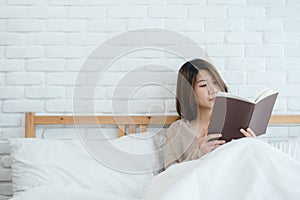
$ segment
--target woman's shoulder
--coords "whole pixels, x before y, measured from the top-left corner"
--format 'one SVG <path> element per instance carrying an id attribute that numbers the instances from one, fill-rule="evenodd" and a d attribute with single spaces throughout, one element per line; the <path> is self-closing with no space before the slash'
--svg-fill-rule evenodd
<path id="1" fill-rule="evenodd" d="M 189 124 L 189 121 L 184 119 L 180 119 L 172 123 L 168 129 L 169 134 L 170 134 L 177 131 L 177 130 L 182 128 L 185 127 L 183 128 L 188 128 Z"/>

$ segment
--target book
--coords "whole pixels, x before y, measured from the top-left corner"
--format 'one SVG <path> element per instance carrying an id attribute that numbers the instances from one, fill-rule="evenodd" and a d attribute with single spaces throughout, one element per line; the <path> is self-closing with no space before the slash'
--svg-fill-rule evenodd
<path id="1" fill-rule="evenodd" d="M 265 134 L 273 109 L 276 100 L 279 92 L 269 89 L 265 89 L 257 95 L 257 96 L 254 100 L 250 100 L 246 98 L 228 93 L 223 92 L 219 92 L 216 97 L 212 112 L 210 121 L 208 129 L 208 134 L 218 133 L 222 133 L 222 137 L 218 139 L 224 140 L 227 142 L 233 139 L 237 139 L 245 137 L 240 131 L 241 128 L 251 128 L 257 136 Z"/>

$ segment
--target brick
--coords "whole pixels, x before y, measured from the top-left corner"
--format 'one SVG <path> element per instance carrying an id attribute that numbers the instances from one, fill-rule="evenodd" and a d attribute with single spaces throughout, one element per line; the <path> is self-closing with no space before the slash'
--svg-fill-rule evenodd
<path id="1" fill-rule="evenodd" d="M 0 169 L 0 182 L 3 181 L 12 181 L 11 169 Z"/>
<path id="2" fill-rule="evenodd" d="M 62 18 L 66 17 L 66 8 L 62 6 L 31 6 L 33 7 L 28 7 L 27 14 L 28 17 L 31 18 L 41 18 L 45 19 L 52 18 Z"/>
<path id="3" fill-rule="evenodd" d="M 25 136 L 25 128 L 7 128 L 3 129 L 3 130 L 1 134 L 1 139 L 6 141 L 11 138 L 24 138 Z"/>
<path id="4" fill-rule="evenodd" d="M 4 87 L 0 86 L 0 99 L 18 99 L 22 98 L 24 93 L 24 89 L 22 87 L 18 87 L 6 86 Z"/>
<path id="5" fill-rule="evenodd" d="M 58 5 L 62 6 L 77 5 L 85 5 L 87 4 L 87 0 L 50 0 L 48 1 L 49 5 Z"/>
<path id="6" fill-rule="evenodd" d="M 5 85 L 6 79 L 6 77 L 4 73 L 0 73 L 0 86 L 1 86 Z"/>
<path id="7" fill-rule="evenodd" d="M 127 23 L 129 23 L 133 20 L 128 21 L 126 20 L 122 20 L 104 19 L 99 19 L 95 20 L 91 19 L 93 20 L 89 20 L 87 24 L 87 30 L 90 32 L 120 32 L 125 30 L 126 28 Z"/>
<path id="8" fill-rule="evenodd" d="M 194 41 L 200 45 L 207 44 L 219 44 L 219 45 L 223 44 L 223 34 L 221 33 L 217 33 L 199 32 L 186 32 L 185 35 L 186 35 Z"/>
<path id="9" fill-rule="evenodd" d="M 5 51 L 4 47 L 0 47 L 0 58 L 4 57 L 4 49 Z"/>
<path id="10" fill-rule="evenodd" d="M 61 112 L 73 112 L 73 100 L 47 100 L 45 106 L 45 110 L 48 112 L 56 112 L 54 113 Z"/>
<path id="11" fill-rule="evenodd" d="M 4 20 L 0 20 L 0 30 L 1 32 L 5 30 L 6 26 L 5 28 L 5 21 Z"/>
<path id="12" fill-rule="evenodd" d="M 3 59 L 1 60 L 0 61 L 0 71 L 2 72 L 23 71 L 25 66 L 25 61 L 23 60 L 7 59 Z"/>
<path id="13" fill-rule="evenodd" d="M 44 103 L 43 101 L 37 100 L 5 100 L 3 104 L 3 111 L 8 113 L 25 112 L 41 112 L 43 111 Z"/>
<path id="14" fill-rule="evenodd" d="M 186 32 L 191 31 L 198 31 L 196 32 L 203 31 L 204 29 L 204 21 L 197 19 L 167 19 L 165 23 L 166 23 L 166 28 L 171 30 L 178 31 Z"/>
<path id="15" fill-rule="evenodd" d="M 86 29 L 86 24 L 85 20 L 78 19 L 74 20 L 65 20 L 61 19 L 61 20 L 54 19 L 52 20 L 48 20 L 47 29 L 48 31 L 63 32 L 76 32 L 85 31 Z"/>
<path id="16" fill-rule="evenodd" d="M 10 156 L 3 156 L 1 160 L 2 167 L 6 168 L 10 168 L 13 160 Z"/>
<path id="17" fill-rule="evenodd" d="M 36 46 L 10 46 L 6 48 L 6 57 L 9 58 L 40 58 L 44 57 L 45 53 L 45 51 L 44 47 Z"/>
<path id="18" fill-rule="evenodd" d="M 33 19 L 9 19 L 6 23 L 6 30 L 9 32 L 34 32 L 45 31 L 46 29 L 46 22 L 45 20 Z"/>
<path id="19" fill-rule="evenodd" d="M 10 114 L 6 114 L 2 113 L 0 116 L 0 126 L 5 127 L 11 127 L 20 126 L 21 124 L 21 120 L 20 115 Z M 1 141 L 0 142 L 0 154 L 5 153 L 6 151 L 4 152 L 3 148 L 7 148 L 8 147 L 3 147 Z"/>
<path id="20" fill-rule="evenodd" d="M 288 100 L 288 105 L 287 103 L 288 107 L 289 110 L 298 111 L 300 110 L 300 99 L 291 99 L 293 100 Z"/>
<path id="21" fill-rule="evenodd" d="M 246 82 L 246 73 L 244 72 L 224 72 L 220 73 L 224 79 L 226 83 L 230 85 L 233 84 L 245 84 Z"/>
<path id="22" fill-rule="evenodd" d="M 32 87 L 27 87 L 26 89 L 25 96 L 29 98 L 43 99 L 46 98 L 63 98 L 67 95 L 66 94 L 65 88 L 61 87 L 52 87 L 46 86 L 48 87 L 39 86 L 36 86 Z"/>
<path id="23" fill-rule="evenodd" d="M 65 69 L 65 62 L 67 62 L 63 59 L 31 59 L 27 61 L 27 65 L 26 67 L 27 71 L 43 72 L 47 72 L 47 71 L 51 72 L 60 71 L 64 71 Z"/>
<path id="24" fill-rule="evenodd" d="M 286 77 L 284 73 L 280 72 L 264 71 L 266 72 L 248 72 L 247 75 L 247 83 L 256 84 L 266 84 L 281 83 L 285 83 L 286 81 Z"/>
<path id="25" fill-rule="evenodd" d="M 192 5 L 201 4 L 203 5 L 207 3 L 206 0 L 167 0 L 168 4 L 172 4 L 185 5 Z"/>
<path id="26" fill-rule="evenodd" d="M 285 56 L 288 57 L 299 57 L 300 55 L 300 45 L 286 45 L 285 48 Z"/>
<path id="27" fill-rule="evenodd" d="M 103 43 L 108 39 L 108 35 L 105 33 L 69 33 L 66 40 L 68 45 L 99 45 Z"/>
<path id="28" fill-rule="evenodd" d="M 128 113 L 132 114 L 137 113 L 145 113 L 148 115 L 153 115 L 161 113 L 164 113 L 165 109 L 163 100 L 137 100 L 135 101 L 134 100 L 127 102 L 123 103 L 123 105 L 127 105 L 127 107 Z"/>
<path id="29" fill-rule="evenodd" d="M 44 73 L 32 72 L 13 72 L 7 74 L 7 84 L 10 85 L 39 85 L 44 83 L 45 81 L 45 75 Z"/>
<path id="30" fill-rule="evenodd" d="M 0 17 L 1 19 L 16 18 L 24 18 L 25 16 L 26 7 L 20 6 L 1 6 L 0 9 Z"/>
<path id="31" fill-rule="evenodd" d="M 289 4 L 299 4 L 299 1 L 297 0 L 286 0 L 286 3 Z"/>
<path id="32" fill-rule="evenodd" d="M 73 19 L 80 18 L 84 18 L 88 19 L 93 18 L 105 18 L 105 14 L 106 10 L 104 7 L 100 6 L 92 6 L 86 7 L 88 6 L 83 7 L 79 6 L 73 6 L 69 7 L 67 15 L 68 18 L 75 18 Z"/>
<path id="33" fill-rule="evenodd" d="M 243 22 L 242 20 L 232 19 L 220 19 L 218 20 L 206 20 L 205 23 L 205 31 L 241 31 L 243 26 Z"/>
<path id="34" fill-rule="evenodd" d="M 156 4 L 160 5 L 163 5 L 167 3 L 167 0 L 129 0 L 128 3 L 130 5 L 158 5 Z"/>
<path id="35" fill-rule="evenodd" d="M 285 71 L 294 70 L 299 70 L 300 58 L 294 57 L 296 58 L 270 58 L 266 59 L 266 69 L 274 71 L 275 70 L 281 70 Z"/>
<path id="36" fill-rule="evenodd" d="M 25 39 L 24 35 L 18 34 L 8 33 L 4 33 L 6 34 L 0 34 L 0 45 L 24 45 L 25 43 Z"/>
<path id="37" fill-rule="evenodd" d="M 278 31 L 283 30 L 283 24 L 281 20 L 275 19 L 245 19 L 244 26 L 245 30 L 256 31 Z"/>
<path id="38" fill-rule="evenodd" d="M 263 35 L 262 33 L 254 32 L 228 32 L 230 33 L 225 33 L 225 39 L 226 43 L 235 44 L 258 44 L 256 43 L 261 44 L 263 43 Z"/>
<path id="39" fill-rule="evenodd" d="M 63 33 L 28 33 L 26 36 L 26 41 L 28 45 L 64 45 L 65 43 L 65 34 Z"/>
<path id="40" fill-rule="evenodd" d="M 252 5 L 250 4 L 261 5 L 273 5 L 284 4 L 284 0 L 247 0 L 247 4 Z"/>
<path id="41" fill-rule="evenodd" d="M 218 57 L 243 57 L 244 53 L 244 49 L 243 46 L 239 45 L 207 45 L 207 46 L 205 50 L 207 51 L 208 55 Z"/>
<path id="42" fill-rule="evenodd" d="M 250 45 L 245 47 L 245 53 L 246 57 L 279 57 L 283 56 L 283 50 L 281 45 Z"/>
<path id="43" fill-rule="evenodd" d="M 5 4 L 10 5 L 23 5 L 25 6 L 36 5 L 41 3 L 41 1 L 37 0 L 25 0 L 27 1 L 19 0 L 9 0 L 5 2 L 7 3 Z"/>
<path id="44" fill-rule="evenodd" d="M 78 73 L 72 73 L 68 72 L 70 73 L 49 73 L 47 76 L 47 78 L 46 83 L 50 85 L 75 85 L 77 78 Z"/>
<path id="45" fill-rule="evenodd" d="M 265 43 L 281 44 L 285 44 L 287 43 L 294 44 L 298 42 L 296 41 L 300 42 L 300 36 L 296 33 L 291 32 L 287 33 L 286 32 L 284 33 L 265 33 L 264 35 L 264 39 Z"/>
<path id="46" fill-rule="evenodd" d="M 178 115 L 176 111 L 176 104 L 175 97 L 174 99 L 166 100 L 166 104 L 165 102 L 166 106 L 166 112 L 169 113 L 174 113 L 174 115 Z"/>
<path id="47" fill-rule="evenodd" d="M 265 69 L 265 63 L 263 58 L 228 58 L 230 59 L 226 59 L 226 64 L 225 68 L 228 70 L 233 71 L 254 71 L 256 70 L 261 71 Z"/>
<path id="48" fill-rule="evenodd" d="M 279 93 L 280 97 L 285 98 L 291 98 L 291 93 L 295 99 L 300 97 L 300 91 L 296 85 L 295 87 L 295 84 L 288 83 L 284 82 L 283 82 L 276 84 L 272 84 L 272 89 L 273 89 L 280 92 Z M 282 77 L 285 77 L 285 75 L 286 74 L 282 73 Z"/>
<path id="49" fill-rule="evenodd" d="M 148 13 L 149 17 L 160 18 L 183 18 L 187 16 L 187 8 L 183 6 L 152 6 L 148 8 Z"/>
<path id="50" fill-rule="evenodd" d="M 162 84 L 164 83 L 165 75 L 160 72 L 134 72 L 123 74 L 125 73 L 119 73 L 107 72 L 109 73 L 105 73 L 100 81 L 101 84 L 109 85 L 113 85 L 132 86 L 140 86 L 147 83 L 151 80 L 151 83 Z M 114 79 L 114 82 L 110 81 Z"/>
<path id="51" fill-rule="evenodd" d="M 13 194 L 12 183 L 1 183 L 0 186 L 0 195 L 11 195 Z"/>
<path id="52" fill-rule="evenodd" d="M 299 84 L 300 82 L 299 75 L 300 77 L 300 72 L 298 71 L 288 71 L 287 74 L 287 79 L 289 83 Z"/>
<path id="53" fill-rule="evenodd" d="M 224 6 L 210 6 L 206 5 L 204 6 L 193 6 L 188 8 L 188 17 L 191 18 L 199 18 L 203 19 L 208 18 L 225 18 L 226 16 L 226 7 Z"/>
<path id="54" fill-rule="evenodd" d="M 288 31 L 299 31 L 300 29 L 300 20 L 298 19 L 291 18 L 284 21 L 285 30 L 286 29 Z"/>
<path id="55" fill-rule="evenodd" d="M 107 18 L 122 18 L 126 19 L 131 18 L 145 18 L 147 15 L 147 11 L 146 7 L 140 6 L 115 6 L 113 7 L 107 7 Z"/>
<path id="56" fill-rule="evenodd" d="M 234 0 L 230 1 L 224 0 L 208 0 L 207 4 L 208 2 L 208 4 L 219 5 L 217 4 L 222 5 L 230 5 L 241 4 L 245 4 L 246 2 L 246 0 Z"/>
<path id="57" fill-rule="evenodd" d="M 128 3 L 128 1 L 120 0 L 100 0 L 102 1 L 96 0 L 89 0 L 89 5 L 107 5 L 111 6 L 112 5 L 127 5 Z"/>
<path id="58" fill-rule="evenodd" d="M 164 20 L 160 19 L 133 19 L 127 22 L 127 26 L 129 30 L 133 29 L 144 28 L 165 28 L 165 25 Z"/>
<path id="59" fill-rule="evenodd" d="M 65 63 L 66 71 L 80 71 L 83 66 L 85 62 L 85 60 L 83 59 L 69 59 L 71 60 L 66 60 L 66 65 Z"/>
<path id="60" fill-rule="evenodd" d="M 26 6 L 30 5 L 34 5 L 39 4 L 40 1 L 38 0 L 25 0 L 27 1 L 19 0 L 10 0 L 6 1 L 6 4 L 9 5 L 26 5 Z"/>
<path id="61" fill-rule="evenodd" d="M 244 6 L 231 6 L 227 8 L 228 16 L 230 18 L 264 18 L 265 16 L 265 11 L 264 7 L 260 6 L 252 6 L 246 5 Z"/>
<path id="62" fill-rule="evenodd" d="M 295 126 L 293 127 L 289 127 L 289 131 L 288 136 L 291 137 L 299 137 L 300 135 L 300 130 L 299 126 Z"/>
<path id="63" fill-rule="evenodd" d="M 54 47 L 47 47 L 46 50 L 46 57 L 49 58 L 81 58 L 85 57 L 85 48 L 78 46 L 56 46 Z"/>
<path id="64" fill-rule="evenodd" d="M 291 6 L 281 6 L 267 7 L 266 9 L 266 13 L 267 17 L 272 17 L 270 18 L 277 17 L 292 17 L 296 18 L 300 17 L 300 11 L 299 13 L 300 7 L 299 5 L 293 5 Z"/>

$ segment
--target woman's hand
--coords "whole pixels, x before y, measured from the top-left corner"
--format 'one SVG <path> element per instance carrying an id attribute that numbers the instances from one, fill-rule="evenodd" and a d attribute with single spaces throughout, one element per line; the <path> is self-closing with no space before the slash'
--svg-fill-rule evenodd
<path id="1" fill-rule="evenodd" d="M 256 134 L 249 128 L 245 129 L 247 130 L 241 128 L 240 131 L 244 136 L 249 137 L 256 137 Z"/>
<path id="2" fill-rule="evenodd" d="M 225 140 L 217 140 L 223 135 L 218 133 L 214 134 L 207 134 L 208 130 L 207 129 L 202 132 L 202 133 L 199 140 L 199 147 L 200 151 L 204 154 L 206 154 L 215 149 L 221 145 L 225 143 Z"/>

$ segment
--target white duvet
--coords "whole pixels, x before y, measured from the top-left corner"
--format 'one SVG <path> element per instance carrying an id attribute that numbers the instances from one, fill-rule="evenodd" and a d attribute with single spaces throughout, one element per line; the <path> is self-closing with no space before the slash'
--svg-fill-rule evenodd
<path id="1" fill-rule="evenodd" d="M 231 200 L 252 199 L 286 199 L 293 200 L 300 199 L 300 162 L 283 152 L 270 145 L 256 139 L 244 138 L 224 145 L 198 160 L 178 164 L 172 166 L 151 180 L 144 195 L 141 199 L 144 200 L 194 199 L 201 200 L 227 199 Z M 13 198 L 13 200 L 51 200 L 49 199 L 62 200 L 94 200 L 115 199 L 122 200 L 133 199 L 132 197 L 120 196 L 113 194 L 104 193 L 103 191 L 95 190 L 73 186 L 53 185 L 51 186 L 44 186 L 27 191 Z"/>

